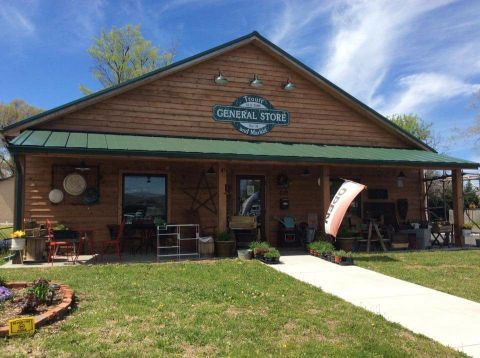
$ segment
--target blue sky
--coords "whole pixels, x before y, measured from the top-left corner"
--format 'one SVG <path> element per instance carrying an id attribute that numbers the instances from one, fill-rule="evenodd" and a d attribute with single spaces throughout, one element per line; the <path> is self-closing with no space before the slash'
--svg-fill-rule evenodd
<path id="1" fill-rule="evenodd" d="M 350 93 L 385 115 L 396 113 L 416 113 L 433 124 L 433 128 L 443 139 L 440 150 L 455 156 L 480 161 L 480 150 L 468 136 L 462 136 L 461 141 L 452 142 L 449 138 L 472 124 L 479 109 L 473 109 L 474 92 L 480 90 L 480 1 L 403 0 L 399 1 L 325 1 L 305 0 L 299 1 L 263 0 L 249 1 L 181 0 L 159 1 L 126 1 L 88 0 L 68 1 L 50 0 L 14 1 L 0 0 L 0 101 L 7 102 L 15 98 L 21 98 L 34 105 L 48 109 L 82 96 L 78 85 L 83 84 L 92 89 L 101 89 L 90 73 L 92 62 L 86 51 L 95 35 L 102 29 L 140 23 L 145 37 L 161 48 L 167 48 L 174 42 L 178 44 L 177 60 L 197 53 L 256 30 L 287 51 Z"/>

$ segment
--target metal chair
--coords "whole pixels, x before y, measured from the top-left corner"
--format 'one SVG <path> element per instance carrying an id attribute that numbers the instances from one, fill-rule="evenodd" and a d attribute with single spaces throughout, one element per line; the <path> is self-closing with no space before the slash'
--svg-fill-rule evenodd
<path id="1" fill-rule="evenodd" d="M 107 248 L 110 247 L 114 247 L 116 253 L 120 260 L 122 259 L 122 239 L 124 234 L 125 224 L 123 221 L 120 225 L 108 225 L 109 233 L 110 231 L 111 240 L 101 242 L 101 253 L 100 253 L 102 260 L 104 255 Z"/>
<path id="2" fill-rule="evenodd" d="M 58 252 L 59 249 L 65 250 L 66 256 L 67 256 L 67 262 L 71 256 L 74 263 L 76 256 L 76 251 L 74 242 L 64 241 L 59 241 L 55 240 L 55 237 L 53 227 L 51 222 L 48 218 L 46 221 L 47 229 L 47 236 L 48 242 L 47 240 L 48 250 L 48 260 L 53 266 L 53 261 Z"/>

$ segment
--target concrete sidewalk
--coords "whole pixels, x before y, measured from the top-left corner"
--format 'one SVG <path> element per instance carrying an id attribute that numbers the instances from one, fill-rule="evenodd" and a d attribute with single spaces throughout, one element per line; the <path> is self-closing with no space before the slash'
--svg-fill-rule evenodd
<path id="1" fill-rule="evenodd" d="M 334 295 L 374 313 L 381 315 L 390 321 L 395 322 L 414 332 L 422 334 L 445 345 L 452 347 L 474 357 L 480 357 L 480 303 L 471 301 L 411 283 L 355 266 L 339 266 L 309 255 L 294 255 L 292 256 L 282 256 L 280 265 L 272 265 L 272 267 L 297 279 L 320 288 L 324 291 Z"/>

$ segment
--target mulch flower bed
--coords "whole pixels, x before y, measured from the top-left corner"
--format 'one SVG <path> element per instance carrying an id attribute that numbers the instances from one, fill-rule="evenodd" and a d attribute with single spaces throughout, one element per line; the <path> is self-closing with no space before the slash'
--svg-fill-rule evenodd
<path id="1" fill-rule="evenodd" d="M 57 319 L 61 318 L 68 313 L 73 302 L 74 292 L 69 286 L 61 284 L 51 284 L 46 281 L 46 289 L 39 288 L 35 283 L 19 282 L 8 283 L 0 287 L 0 336 L 4 336 L 8 335 L 8 321 L 12 319 L 34 316 L 36 328 L 40 327 Z"/>

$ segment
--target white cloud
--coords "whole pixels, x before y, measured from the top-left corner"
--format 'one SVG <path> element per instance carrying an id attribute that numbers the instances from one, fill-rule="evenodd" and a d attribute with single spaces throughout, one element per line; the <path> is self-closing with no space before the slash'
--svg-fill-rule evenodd
<path id="1" fill-rule="evenodd" d="M 321 71 L 327 78 L 359 97 L 371 105 L 376 105 L 379 100 L 376 96 L 377 90 L 384 80 L 390 68 L 400 52 L 408 52 L 407 48 L 403 47 L 402 40 L 410 33 L 411 27 L 418 17 L 445 5 L 449 1 L 431 1 L 421 2 L 409 0 L 411 1 L 366 1 L 346 2 L 336 7 L 331 18 L 334 34 L 330 41 L 329 50 L 325 57 Z"/>
<path id="2" fill-rule="evenodd" d="M 31 4 L 29 9 L 26 5 L 21 7 L 21 8 L 14 6 L 14 3 L 3 3 L 0 7 L 0 32 L 9 37 L 13 40 L 19 37 L 30 36 L 35 34 L 36 27 L 31 17 L 30 11 L 32 6 Z"/>
<path id="3" fill-rule="evenodd" d="M 401 113 L 407 113 L 414 112 L 426 106 L 431 106 L 441 101 L 460 96 L 474 94 L 472 93 L 480 88 L 480 84 L 470 84 L 463 81 L 456 77 L 445 74 L 437 73 L 421 73 L 403 77 L 398 81 L 401 88 L 398 92 L 389 99 L 388 103 L 381 111 L 386 114 Z"/>

